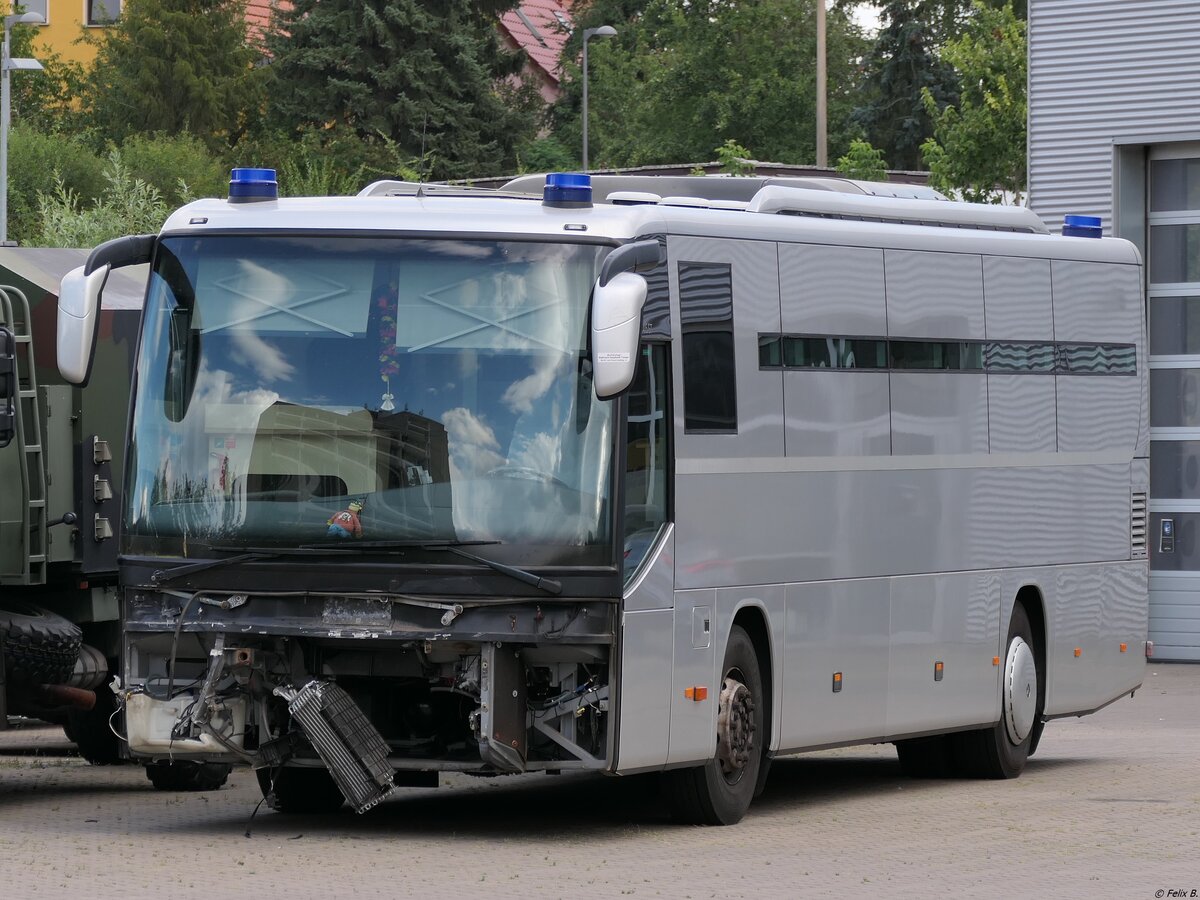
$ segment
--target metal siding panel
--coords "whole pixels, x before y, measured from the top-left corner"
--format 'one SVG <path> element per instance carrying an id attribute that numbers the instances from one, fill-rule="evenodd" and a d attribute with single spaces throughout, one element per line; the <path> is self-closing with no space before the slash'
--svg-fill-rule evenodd
<path id="1" fill-rule="evenodd" d="M 984 256 L 983 261 L 985 324 L 985 336 L 991 340 L 1049 341 L 1055 333 L 1051 298 L 1051 267 L 1049 261 L 1002 257 Z"/>
<path id="2" fill-rule="evenodd" d="M 780 333 L 780 315 L 777 250 L 774 242 L 765 242 L 671 236 L 668 241 L 672 300 L 672 316 L 675 347 L 682 347 L 679 301 L 678 262 L 727 263 L 731 265 L 733 288 L 734 345 L 737 397 L 738 430 L 736 434 L 687 434 L 684 429 L 683 380 L 680 354 L 674 354 L 675 436 L 678 457 L 685 458 L 783 456 L 784 450 L 782 371 L 759 369 L 758 333 Z"/>
<path id="3" fill-rule="evenodd" d="M 673 610 L 640 611 L 624 613 L 622 638 L 620 716 L 620 743 L 617 762 L 622 772 L 648 767 L 661 766 L 666 762 L 670 729 L 670 692 L 672 681 L 672 638 Z"/>
<path id="4" fill-rule="evenodd" d="M 1200 576 L 1172 575 L 1167 576 L 1152 574 L 1148 638 L 1155 643 L 1155 660 L 1200 660 Z M 1151 533 L 1151 539 L 1157 543 L 1157 528 Z M 1162 516 L 1155 516 L 1155 523 Z"/>
<path id="5" fill-rule="evenodd" d="M 1194 132 L 1200 115 L 1200 21 L 1195 0 L 1158 0 L 1153 4 L 1140 0 L 1029 0 L 1029 205 L 1055 230 L 1067 213 L 1087 213 L 1102 216 L 1106 229 L 1111 228 L 1113 144 L 1129 138 L 1148 136 L 1168 142 L 1183 132 Z"/>
<path id="6" fill-rule="evenodd" d="M 888 373 L 878 373 L 818 370 L 793 370 L 785 372 L 784 388 L 787 456 L 889 456 L 891 447 L 890 398 Z"/>
<path id="7" fill-rule="evenodd" d="M 784 332 L 854 336 L 882 336 L 887 332 L 884 298 L 884 276 L 883 251 L 876 249 L 852 248 L 831 246 L 783 244 L 778 248 L 782 307 L 782 328 Z"/>
<path id="8" fill-rule="evenodd" d="M 1089 263 L 1067 260 L 1053 260 L 1052 267 L 1054 338 L 1059 341 L 1140 343 L 1142 326 L 1142 306 L 1139 268 L 1128 266 Z M 1144 363 L 1144 354 L 1139 353 L 1139 363 Z"/>
<path id="9" fill-rule="evenodd" d="M 882 736 L 886 726 L 890 603 L 888 580 L 862 579 L 839 583 L 791 584 L 785 587 L 786 619 L 783 678 L 783 692 L 787 699 L 780 722 L 780 747 L 783 752 L 826 744 Z M 835 672 L 843 674 L 842 690 L 834 694 L 831 683 Z"/>
<path id="10" fill-rule="evenodd" d="M 1055 452 L 1057 445 L 1057 419 L 1055 377 L 1035 375 L 988 375 L 988 388 L 989 447 L 991 452 Z"/>
<path id="11" fill-rule="evenodd" d="M 866 471 L 792 471 L 756 474 L 681 474 L 678 478 L 676 540 L 676 588 L 685 589 L 1004 568 L 1019 563 L 1032 566 L 1129 559 L 1130 547 L 1129 518 L 1129 464 L 1033 468 L 969 468 Z"/>
<path id="12" fill-rule="evenodd" d="M 1056 715 L 1094 709 L 1135 688 L 1141 683 L 1145 661 L 1140 649 L 1145 633 L 1146 565 L 1139 561 L 1101 567 L 1064 567 L 1055 573 L 1053 595 L 1047 598 L 1050 635 L 1047 714 Z M 1128 644 L 1126 654 L 1119 653 L 1120 642 Z M 1081 649 L 1081 656 L 1075 657 L 1075 648 Z"/>
<path id="13" fill-rule="evenodd" d="M 892 418 L 892 452 L 898 455 L 987 453 L 989 441 L 987 383 L 988 376 L 981 374 L 949 373 L 905 374 L 893 372 L 891 376 Z"/>
<path id="14" fill-rule="evenodd" d="M 999 694 L 999 670 L 991 662 L 996 650 L 1000 611 L 1001 575 L 995 572 L 920 576 L 891 579 L 891 630 L 887 720 L 887 735 L 895 736 L 992 721 Z M 944 678 L 934 681 L 934 661 L 944 662 Z"/>
<path id="15" fill-rule="evenodd" d="M 976 255 L 917 251 L 885 250 L 886 295 L 888 335 L 895 337 L 962 339 L 982 339 L 984 335 L 983 284 L 981 257 Z"/>
<path id="16" fill-rule="evenodd" d="M 727 637 L 724 633 L 718 638 L 715 591 L 709 590 L 677 592 L 675 596 L 674 659 L 672 674 L 670 733 L 668 764 L 704 760 L 712 756 L 716 731 L 716 716 L 720 687 L 715 681 L 715 653 L 723 654 Z M 687 699 L 684 693 L 686 687 L 697 686 L 708 687 L 708 699 L 699 702 Z M 706 619 L 709 623 L 709 629 L 703 640 L 697 640 L 696 619 Z"/>
<path id="17" fill-rule="evenodd" d="M 1137 413 L 1142 397 L 1141 378 L 1128 376 L 1065 375 L 1055 377 L 1057 394 L 1058 446 L 1059 452 L 1082 452 L 1106 449 L 1127 449 L 1132 457 L 1139 441 L 1140 423 Z"/>

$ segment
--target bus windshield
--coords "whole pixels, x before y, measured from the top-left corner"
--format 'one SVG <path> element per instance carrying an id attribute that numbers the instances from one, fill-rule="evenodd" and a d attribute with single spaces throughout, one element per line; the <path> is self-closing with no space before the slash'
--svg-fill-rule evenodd
<path id="1" fill-rule="evenodd" d="M 518 546 L 526 564 L 607 564 L 612 560 L 612 404 L 596 400 L 586 359 L 589 292 L 604 248 L 574 244 L 479 240 L 274 235 L 169 237 L 160 244 L 151 279 L 140 352 L 123 534 L 127 553 L 188 555 L 188 544 L 289 546 L 364 541 L 486 541 Z"/>

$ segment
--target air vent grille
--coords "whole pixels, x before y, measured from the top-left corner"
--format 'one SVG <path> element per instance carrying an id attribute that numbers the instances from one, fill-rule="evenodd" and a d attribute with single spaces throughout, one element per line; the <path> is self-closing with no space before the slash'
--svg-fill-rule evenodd
<path id="1" fill-rule="evenodd" d="M 1145 559 L 1147 555 L 1147 492 L 1132 492 L 1131 497 L 1131 559 Z"/>

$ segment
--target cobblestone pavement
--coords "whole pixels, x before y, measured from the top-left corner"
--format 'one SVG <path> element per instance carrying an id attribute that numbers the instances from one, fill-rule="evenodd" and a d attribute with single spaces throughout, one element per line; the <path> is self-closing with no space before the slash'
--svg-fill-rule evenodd
<path id="1" fill-rule="evenodd" d="M 238 769 L 225 789 L 205 794 L 155 792 L 137 767 L 92 768 L 69 755 L 71 747 L 54 728 L 23 729 L 0 733 L 0 898 L 222 898 L 453 897 L 540 898 L 641 897 L 698 898 L 1003 896 L 1008 897 L 1200 897 L 1200 666 L 1157 664 L 1148 669 L 1143 689 L 1090 717 L 1051 723 L 1022 778 L 1009 782 L 915 781 L 901 776 L 891 745 L 826 751 L 777 761 L 765 793 L 738 827 L 685 828 L 671 824 L 658 804 L 655 778 L 610 779 L 572 775 L 485 779 L 456 776 L 438 790 L 406 790 L 365 815 L 289 816 L 262 810 L 245 833 L 259 794 L 251 773 Z"/>

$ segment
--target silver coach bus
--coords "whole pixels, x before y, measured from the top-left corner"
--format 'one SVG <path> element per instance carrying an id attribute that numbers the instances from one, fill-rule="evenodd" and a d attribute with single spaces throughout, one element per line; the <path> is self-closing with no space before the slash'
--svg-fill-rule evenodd
<path id="1" fill-rule="evenodd" d="M 59 363 L 68 380 L 87 381 L 98 299 L 111 268 L 151 261 L 131 420 L 120 548 L 125 658 L 117 692 L 129 754 L 146 761 L 252 765 L 276 810 L 368 809 L 396 787 L 435 784 L 442 770 L 486 774 L 587 769 L 617 775 L 663 769 L 670 804 L 680 820 L 727 825 L 743 817 L 776 755 L 847 744 L 893 741 L 906 772 L 1000 778 L 1018 776 L 1049 719 L 1093 711 L 1140 686 L 1147 652 L 1147 383 L 1141 265 L 1134 247 L 1083 222 L 1080 237 L 1052 235 L 1031 211 L 948 202 L 923 189 L 822 179 L 551 177 L 493 192 L 381 181 L 354 198 L 278 199 L 272 170 L 235 170 L 229 200 L 198 201 L 173 214 L 160 233 L 108 242 L 62 284 Z"/>

